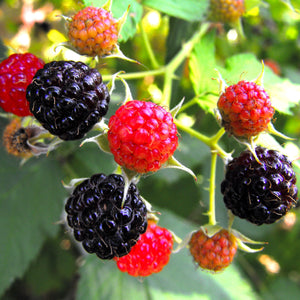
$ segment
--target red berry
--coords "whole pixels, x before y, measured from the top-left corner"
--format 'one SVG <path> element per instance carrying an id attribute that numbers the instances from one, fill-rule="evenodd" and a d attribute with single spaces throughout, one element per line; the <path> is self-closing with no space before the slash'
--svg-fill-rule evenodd
<path id="1" fill-rule="evenodd" d="M 237 22 L 239 18 L 243 15 L 245 11 L 244 0 L 211 0 L 210 3 L 210 18 L 214 21 L 225 23 L 232 23 Z"/>
<path id="2" fill-rule="evenodd" d="M 211 237 L 207 236 L 202 229 L 201 229 L 193 234 L 189 242 L 190 252 L 194 259 L 197 264 L 203 269 L 214 271 L 220 271 L 224 269 L 230 265 L 236 253 L 237 249 L 237 242 L 235 237 L 231 233 L 224 229 L 221 230 L 215 234 Z"/>
<path id="3" fill-rule="evenodd" d="M 226 131 L 238 138 L 247 138 L 258 135 L 261 132 L 266 130 L 271 119 L 275 111 L 271 104 L 270 98 L 264 89 L 259 85 L 251 81 L 239 81 L 239 82 L 226 88 L 219 98 L 217 105 L 222 117 L 222 124 Z"/>
<path id="4" fill-rule="evenodd" d="M 29 109 L 28 103 L 26 99 L 26 90 L 27 86 L 31 83 L 32 79 L 37 71 L 44 66 L 44 62 L 31 53 L 26 53 L 24 54 L 13 54 L 11 55 L 0 63 L 0 107 L 5 111 L 16 115 L 21 117 L 26 116 L 32 115 Z"/>
<path id="5" fill-rule="evenodd" d="M 170 231 L 157 225 L 153 222 L 148 222 L 148 227 L 146 232 L 140 236 L 140 238 L 135 246 L 133 246 L 129 254 L 120 258 L 116 258 L 117 265 L 119 269 L 123 272 L 127 272 L 130 276 L 143 276 L 143 277 L 151 275 L 151 274 L 160 272 L 169 261 L 173 246 L 173 239 L 172 235 Z"/>
<path id="6" fill-rule="evenodd" d="M 72 45 L 77 49 L 80 54 L 92 56 L 102 56 L 110 54 L 116 48 L 118 37 L 118 23 L 112 16 L 110 12 L 102 8 L 89 6 L 80 11 L 72 17 L 72 19 L 68 25 L 68 36 Z"/>
<path id="7" fill-rule="evenodd" d="M 126 103 L 119 108 L 109 121 L 109 127 L 108 136 L 109 146 L 116 162 L 120 165 L 140 173 L 152 172 L 156 171 L 172 156 L 178 145 L 177 128 L 173 121 L 172 115 L 163 108 L 156 104 L 149 102 L 134 100 Z"/>

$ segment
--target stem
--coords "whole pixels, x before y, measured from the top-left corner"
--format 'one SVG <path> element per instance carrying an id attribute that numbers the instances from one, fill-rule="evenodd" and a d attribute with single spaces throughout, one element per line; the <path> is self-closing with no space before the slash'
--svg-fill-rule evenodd
<path id="1" fill-rule="evenodd" d="M 224 128 L 223 127 L 219 130 L 217 134 L 211 137 L 208 137 L 191 128 L 184 125 L 177 120 L 175 118 L 174 122 L 178 128 L 186 132 L 192 136 L 198 139 L 204 143 L 211 148 L 212 151 L 216 151 L 217 154 L 223 159 L 228 158 L 230 155 L 219 146 L 218 143 L 219 139 L 222 137 L 225 132 Z"/>
<path id="2" fill-rule="evenodd" d="M 193 49 L 195 44 L 199 41 L 201 37 L 205 34 L 208 28 L 208 24 L 206 23 L 204 23 L 201 27 L 199 31 L 194 34 L 194 35 L 188 42 L 184 44 L 182 48 L 175 57 L 171 60 L 167 66 L 168 70 L 170 70 L 173 74 L 180 65 Z"/>
<path id="3" fill-rule="evenodd" d="M 171 71 L 168 69 L 165 74 L 164 77 L 164 86 L 163 91 L 162 100 L 160 104 L 169 108 L 170 106 L 172 91 L 173 74 L 174 74 L 172 70 Z"/>
<path id="4" fill-rule="evenodd" d="M 209 218 L 209 225 L 214 225 L 216 224 L 215 207 L 215 182 L 216 172 L 217 156 L 217 152 L 212 150 L 211 153 L 211 164 L 210 177 L 209 196 L 209 210 L 207 214 Z"/>
<path id="5" fill-rule="evenodd" d="M 178 112 L 179 113 L 183 112 L 183 111 L 196 104 L 198 100 L 197 96 L 196 98 L 195 96 L 194 98 L 190 100 L 186 103 L 182 105 Z"/>
<path id="6" fill-rule="evenodd" d="M 178 128 L 186 132 L 192 136 L 198 139 L 204 143 L 209 146 L 210 144 L 210 138 L 189 127 L 187 127 L 178 121 L 179 120 L 174 119 L 174 123 L 176 124 L 177 128 Z"/>
<path id="7" fill-rule="evenodd" d="M 160 75 L 164 74 L 166 71 L 166 67 L 161 67 L 161 68 L 156 70 L 152 70 L 140 72 L 135 72 L 122 74 L 118 75 L 119 78 L 126 79 L 138 79 L 143 78 L 147 76 L 151 76 Z M 102 77 L 103 81 L 109 81 L 112 77 L 112 75 L 103 75 Z"/>
<path id="8" fill-rule="evenodd" d="M 158 69 L 160 66 L 158 62 L 157 61 L 150 43 L 149 40 L 148 36 L 145 31 L 143 25 L 141 24 L 140 28 L 142 36 L 146 51 L 147 51 L 148 55 L 152 65 L 153 69 Z"/>

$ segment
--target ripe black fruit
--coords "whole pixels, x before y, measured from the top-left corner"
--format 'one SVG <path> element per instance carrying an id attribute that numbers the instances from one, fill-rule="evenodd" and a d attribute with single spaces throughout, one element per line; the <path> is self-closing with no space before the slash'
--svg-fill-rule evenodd
<path id="1" fill-rule="evenodd" d="M 286 156 L 274 150 L 270 150 L 262 147 L 256 147 L 255 151 L 260 162 L 259 164 L 249 149 L 244 151 L 238 157 L 233 159 L 226 167 L 226 174 L 221 186 L 221 190 L 225 204 L 232 212 L 236 216 L 246 219 L 251 222 L 260 225 L 264 223 L 268 224 L 273 223 L 285 215 L 298 200 L 297 196 L 296 177 L 290 161 Z"/>
<path id="2" fill-rule="evenodd" d="M 147 227 L 147 210 L 145 204 L 141 199 L 137 187 L 132 183 L 130 184 L 125 201 L 122 206 L 124 187 L 124 178 L 120 175 L 112 174 L 107 176 L 103 174 L 96 174 L 84 181 L 76 187 L 72 194 L 68 199 L 65 206 L 65 210 L 67 213 L 67 220 L 68 224 L 73 230 L 74 236 L 76 240 L 81 242 L 85 250 L 90 253 L 95 253 L 100 259 L 110 259 L 126 255 L 137 242 L 141 234 L 145 232 Z"/>
<path id="3" fill-rule="evenodd" d="M 110 99 L 110 95 L 106 86 L 102 81 L 102 75 L 95 69 L 90 68 L 82 62 L 68 61 L 52 61 L 46 65 L 35 74 L 31 84 L 27 87 L 26 96 L 30 106 L 30 110 L 35 117 L 42 125 L 46 129 L 52 134 L 57 136 L 64 140 L 73 140 L 82 138 L 107 112 Z"/>

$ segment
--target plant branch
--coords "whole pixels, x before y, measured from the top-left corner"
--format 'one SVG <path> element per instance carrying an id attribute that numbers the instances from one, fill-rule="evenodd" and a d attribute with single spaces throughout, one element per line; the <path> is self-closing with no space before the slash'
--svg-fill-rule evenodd
<path id="1" fill-rule="evenodd" d="M 215 207 L 215 180 L 216 174 L 217 156 L 217 152 L 213 150 L 211 152 L 211 164 L 210 177 L 209 196 L 209 210 L 207 214 L 209 218 L 209 225 L 214 225 L 216 224 Z"/>

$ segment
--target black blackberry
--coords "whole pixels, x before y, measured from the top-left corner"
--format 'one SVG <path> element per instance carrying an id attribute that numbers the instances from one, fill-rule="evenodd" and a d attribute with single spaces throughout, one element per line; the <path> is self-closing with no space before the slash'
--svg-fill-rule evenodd
<path id="1" fill-rule="evenodd" d="M 138 188 L 132 183 L 130 184 L 123 207 L 122 203 L 124 188 L 124 180 L 121 175 L 113 174 L 107 176 L 103 174 L 96 174 L 84 181 L 74 189 L 73 193 L 68 199 L 65 206 L 65 210 L 67 213 L 67 221 L 69 226 L 73 228 L 74 236 L 76 240 L 81 242 L 85 250 L 89 253 L 95 253 L 100 259 L 110 259 L 126 255 L 137 242 L 141 234 L 145 232 L 147 227 L 147 210 L 145 204 L 140 198 Z"/>
<path id="2" fill-rule="evenodd" d="M 82 62 L 68 61 L 53 61 L 43 66 L 45 67 L 37 71 L 32 81 L 28 86 L 26 92 L 26 97 L 30 106 L 30 110 L 35 117 L 42 125 L 46 129 L 52 134 L 57 136 L 64 140 L 73 140 L 82 138 L 107 112 L 110 99 L 110 95 L 106 86 L 102 81 L 102 76 L 96 69 L 92 69 Z"/>
<path id="3" fill-rule="evenodd" d="M 255 151 L 260 162 L 259 164 L 251 152 L 248 150 L 243 151 L 239 157 L 235 158 L 227 165 L 225 178 L 221 185 L 221 191 L 224 197 L 224 201 L 227 208 L 231 210 L 234 215 L 247 220 L 258 225 L 265 223 L 270 224 L 284 216 L 297 201 L 297 192 L 295 172 L 292 167 L 291 161 L 284 155 L 277 151 L 268 149 L 261 147 L 256 147 Z"/>

